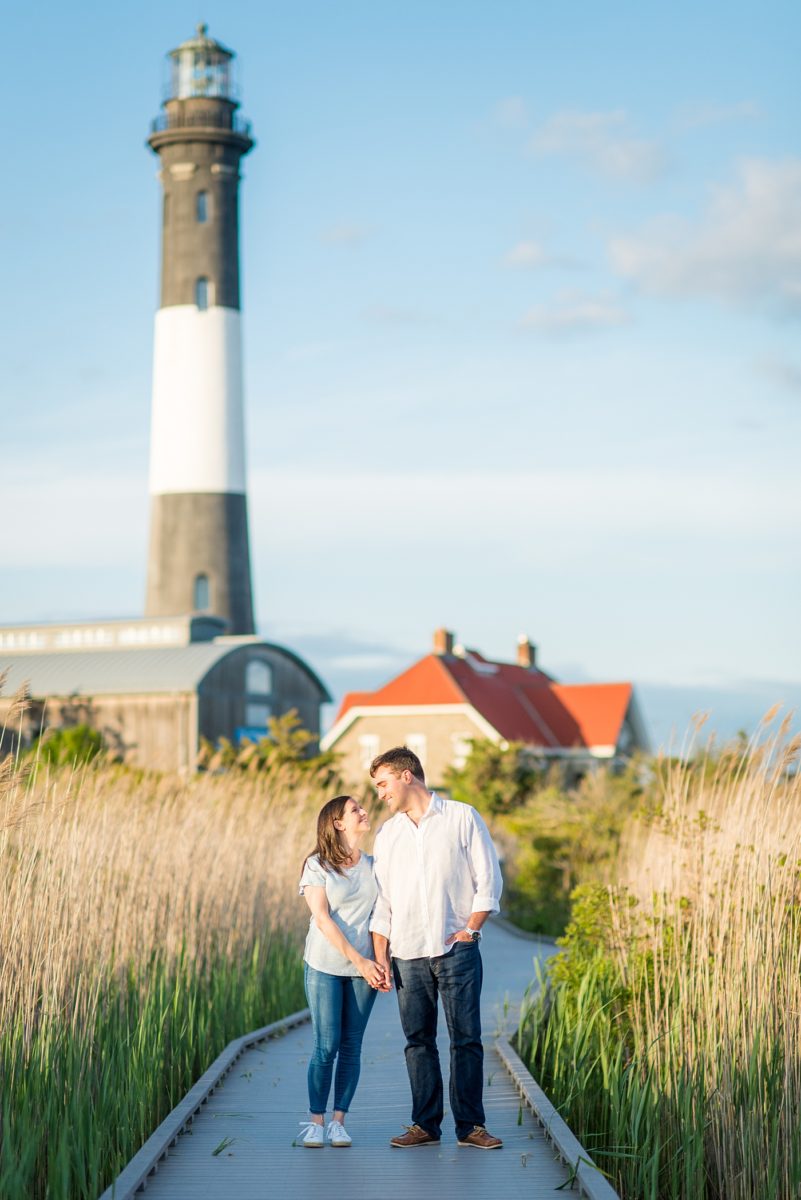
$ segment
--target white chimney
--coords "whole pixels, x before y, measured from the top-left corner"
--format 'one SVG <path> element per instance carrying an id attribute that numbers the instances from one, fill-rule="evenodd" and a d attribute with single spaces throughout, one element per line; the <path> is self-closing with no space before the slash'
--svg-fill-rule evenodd
<path id="1" fill-rule="evenodd" d="M 531 642 L 526 634 L 519 634 L 517 644 L 517 655 L 516 660 L 518 665 L 526 669 L 533 670 L 536 666 L 536 646 Z"/>

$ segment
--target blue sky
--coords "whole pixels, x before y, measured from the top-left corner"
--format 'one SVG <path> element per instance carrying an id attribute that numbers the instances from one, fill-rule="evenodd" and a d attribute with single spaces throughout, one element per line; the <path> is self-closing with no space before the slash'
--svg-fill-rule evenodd
<path id="1" fill-rule="evenodd" d="M 540 663 L 563 679 L 634 680 L 657 743 L 705 707 L 722 734 L 753 724 L 772 701 L 801 702 L 797 617 L 801 379 L 801 155 L 796 101 L 801 15 L 797 3 L 636 5 L 455 2 L 243 4 L 169 2 L 99 8 L 79 0 L 67 9 L 50 4 L 8 15 L 6 176 L 1 199 L 6 275 L 3 429 L 4 556 L 0 570 L 0 622 L 138 614 L 143 605 L 147 528 L 147 461 L 153 317 L 158 297 L 159 188 L 145 138 L 160 105 L 164 55 L 202 21 L 239 55 L 243 107 L 259 144 L 244 165 L 242 254 L 251 530 L 259 630 L 305 653 L 333 689 L 374 686 L 425 651 L 438 624 L 490 656 L 509 657 L 522 630 L 540 645 Z"/>

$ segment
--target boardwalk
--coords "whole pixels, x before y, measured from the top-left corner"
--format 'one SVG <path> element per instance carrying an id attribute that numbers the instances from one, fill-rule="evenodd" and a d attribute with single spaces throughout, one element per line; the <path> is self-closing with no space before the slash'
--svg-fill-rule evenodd
<path id="1" fill-rule="evenodd" d="M 441 1146 L 406 1151 L 389 1148 L 388 1139 L 410 1121 L 410 1097 L 403 1056 L 403 1042 L 394 994 L 378 997 L 365 1040 L 362 1076 L 348 1124 L 354 1143 L 351 1149 L 311 1151 L 292 1144 L 306 1111 L 306 1067 L 311 1047 L 311 1027 L 305 1023 L 279 1038 L 251 1048 L 241 1058 L 148 1183 L 147 1200 L 265 1200 L 276 1195 L 325 1200 L 334 1195 L 360 1200 L 384 1200 L 396 1194 L 414 1194 L 419 1200 L 500 1196 L 556 1200 L 555 1189 L 569 1177 L 526 1107 L 521 1108 L 518 1094 L 492 1043 L 494 1034 L 513 1029 L 515 1007 L 534 976 L 533 959 L 553 952 L 550 946 L 522 938 L 493 923 L 482 942 L 485 976 L 482 1007 L 485 1036 L 485 1103 L 488 1129 L 504 1138 L 504 1150 L 488 1153 L 457 1146 L 452 1121 L 446 1113 Z M 439 1041 L 447 1092 L 447 1037 Z"/>

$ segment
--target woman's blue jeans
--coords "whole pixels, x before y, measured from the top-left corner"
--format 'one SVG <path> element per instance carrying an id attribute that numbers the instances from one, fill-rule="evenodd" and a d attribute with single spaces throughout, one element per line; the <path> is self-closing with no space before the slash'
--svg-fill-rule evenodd
<path id="1" fill-rule="evenodd" d="M 336 1074 L 334 1082 L 334 1111 L 348 1111 L 359 1079 L 362 1040 L 377 993 L 362 977 L 337 976 L 318 971 L 305 963 L 304 974 L 306 995 L 311 1014 L 315 1046 L 308 1067 L 309 1112 L 313 1114 L 325 1115 L 336 1060 Z"/>

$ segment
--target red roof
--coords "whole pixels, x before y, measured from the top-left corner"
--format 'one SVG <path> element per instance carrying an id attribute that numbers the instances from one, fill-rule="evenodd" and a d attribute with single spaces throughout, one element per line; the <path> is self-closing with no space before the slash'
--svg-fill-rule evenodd
<path id="1" fill-rule="evenodd" d="M 492 662 L 469 650 L 464 657 L 430 654 L 375 692 L 347 693 L 337 715 L 337 722 L 352 708 L 458 704 L 470 704 L 506 741 L 517 741 L 547 749 L 617 745 L 632 695 L 631 683 L 566 685 L 557 683 L 543 672 L 507 663 Z"/>
<path id="2" fill-rule="evenodd" d="M 356 692 L 346 694 L 337 715 L 337 721 L 353 706 L 391 706 L 427 704 L 465 704 L 465 696 L 457 687 L 445 666 L 445 660 L 439 656 L 431 654 L 420 660 L 401 674 L 374 692 Z"/>
<path id="3" fill-rule="evenodd" d="M 584 745 L 616 745 L 631 701 L 633 689 L 631 683 L 623 683 L 604 684 L 552 685 L 551 691 L 557 700 L 569 713 L 580 733 Z"/>

